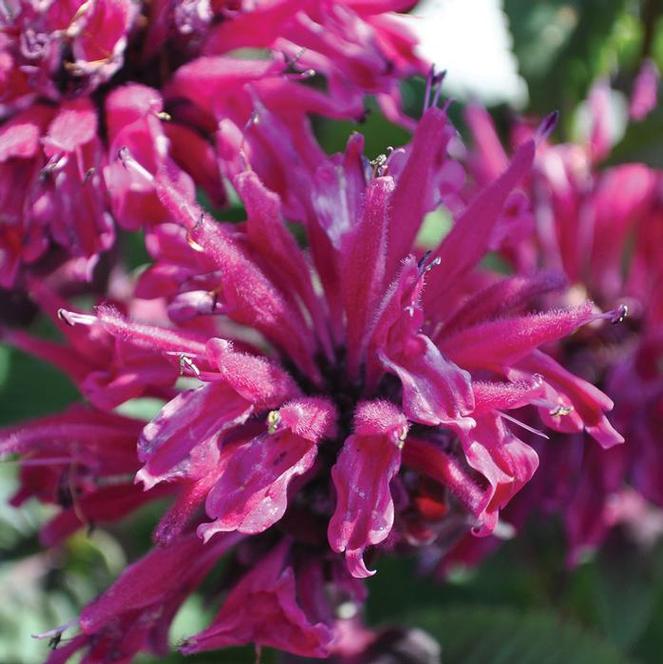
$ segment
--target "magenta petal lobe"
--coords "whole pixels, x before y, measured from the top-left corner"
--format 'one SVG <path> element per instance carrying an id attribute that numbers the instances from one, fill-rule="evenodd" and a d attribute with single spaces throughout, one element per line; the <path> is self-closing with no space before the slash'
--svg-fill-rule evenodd
<path id="1" fill-rule="evenodd" d="M 328 535 L 330 545 L 336 552 L 345 552 L 348 569 L 352 575 L 359 578 L 369 576 L 374 573 L 367 569 L 363 560 L 363 552 L 368 546 L 380 543 L 388 536 L 393 524 L 394 510 L 389 484 L 400 467 L 401 451 L 407 432 L 407 420 L 394 404 L 377 401 L 358 405 L 354 420 L 355 433 L 348 437 L 332 471 L 332 475 L 337 497 L 336 509 L 329 524 Z"/>

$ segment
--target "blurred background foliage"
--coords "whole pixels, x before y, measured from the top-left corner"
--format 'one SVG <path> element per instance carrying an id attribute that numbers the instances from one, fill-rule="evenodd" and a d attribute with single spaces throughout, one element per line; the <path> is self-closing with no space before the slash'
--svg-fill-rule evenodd
<path id="1" fill-rule="evenodd" d="M 419 574 L 414 560 L 382 559 L 378 565 L 379 573 L 369 581 L 368 622 L 374 625 L 419 625 L 442 642 L 445 664 L 526 662 L 553 664 L 661 662 L 663 647 L 663 545 L 642 550 L 617 531 L 603 550 L 572 570 L 564 566 L 564 540 L 558 523 L 536 523 L 504 545 L 477 570 L 456 570 L 444 585 Z M 554 138 L 567 141 L 575 135 L 574 115 L 596 77 L 609 77 L 614 87 L 627 95 L 643 57 L 652 57 L 663 71 L 663 4 L 657 0 L 505 0 L 504 5 L 519 71 L 529 90 L 528 114 L 543 115 L 557 108 L 562 116 Z M 149 508 L 121 525 L 75 535 L 62 550 L 44 553 L 37 542 L 38 527 L 48 517 L 48 510 L 33 503 L 18 512 L 5 504 L 15 487 L 15 463 L 6 460 L 0 467 L 0 664 L 30 664 L 43 661 L 48 651 L 47 641 L 31 637 L 75 618 L 79 608 L 102 590 L 147 545 L 158 513 Z M 55 370 L 15 350 L 0 345 L 0 425 L 60 410 L 79 397 L 74 387 Z M 372 157 L 408 140 L 407 132 L 388 123 L 369 102 L 370 113 L 364 125 L 315 123 L 320 139 L 328 151 L 341 150 L 351 130 L 366 133 L 367 153 Z M 644 122 L 627 128 L 610 161 L 636 160 L 663 167 L 663 111 L 658 109 Z M 186 602 L 172 629 L 172 644 L 203 627 L 214 614 L 215 606 L 204 592 Z M 256 661 L 252 647 L 194 656 L 185 661 L 243 664 Z M 423 81 L 410 81 L 403 86 L 407 111 L 414 115 L 420 113 Z M 427 224 L 422 241 L 433 244 L 449 223 L 440 213 Z M 123 238 L 127 262 L 134 267 L 146 259 L 139 241 Z M 505 105 L 492 108 L 499 126 L 505 129 L 515 112 Z M 462 132 L 462 99 L 450 111 Z M 42 320 L 33 325 L 38 334 L 54 334 Z M 276 653 L 263 651 L 262 663 L 277 662 Z M 174 654 L 161 661 L 174 664 L 185 659 Z M 141 403 L 130 414 L 141 416 Z M 241 209 L 232 211 L 233 218 L 241 217 Z M 143 414 L 149 418 L 149 403 Z"/>

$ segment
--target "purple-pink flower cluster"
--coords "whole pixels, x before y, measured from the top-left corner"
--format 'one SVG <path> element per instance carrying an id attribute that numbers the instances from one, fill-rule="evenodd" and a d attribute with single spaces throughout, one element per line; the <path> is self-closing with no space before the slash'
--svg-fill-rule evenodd
<path id="1" fill-rule="evenodd" d="M 562 365 L 602 389 L 615 405 L 614 421 L 629 443 L 606 452 L 591 443 L 573 421 L 576 411 L 559 410 L 555 417 L 569 437 L 538 447 L 543 468 L 528 488 L 512 505 L 510 517 L 519 525 L 534 512 L 561 515 L 567 534 L 569 563 L 574 564 L 600 544 L 615 525 L 625 525 L 647 540 L 647 515 L 663 506 L 661 478 L 663 447 L 659 434 L 663 411 L 663 338 L 661 334 L 663 319 L 663 235 L 663 179 L 660 172 L 642 163 L 626 163 L 605 167 L 601 163 L 612 151 L 608 82 L 600 81 L 593 86 L 587 102 L 591 120 L 586 142 L 540 146 L 532 174 L 525 184 L 533 212 L 521 217 L 522 232 L 515 238 L 506 238 L 499 248 L 502 256 L 519 273 L 528 274 L 542 268 L 560 274 L 571 287 L 546 301 L 558 304 L 578 303 L 588 296 L 601 307 L 621 305 L 616 326 L 588 327 L 572 339 L 561 341 L 551 352 Z M 467 160 L 478 182 L 489 181 L 509 162 L 488 114 L 482 108 L 470 107 L 465 114 L 474 137 L 474 147 Z M 655 66 L 646 60 L 635 82 L 629 109 L 631 120 L 640 121 L 655 107 L 658 78 Z M 484 548 L 466 538 L 448 559 L 473 560 Z M 532 132 L 526 123 L 514 126 L 513 138 L 516 145 Z"/>
<path id="2" fill-rule="evenodd" d="M 424 112 L 417 122 L 402 112 L 398 85 L 405 76 L 423 72 L 413 41 L 392 12 L 410 4 L 396 1 L 138 2 L 5 2 L 0 50 L 0 203 L 0 281 L 5 288 L 24 289 L 61 331 L 60 341 L 40 339 L 23 330 L 2 328 L 6 341 L 56 366 L 76 384 L 85 403 L 0 431 L 0 453 L 22 457 L 16 507 L 32 497 L 58 508 L 40 532 L 44 545 L 57 546 L 79 528 L 114 523 L 156 499 L 170 501 L 154 532 L 154 547 L 81 613 L 77 632 L 50 654 L 49 664 L 58 664 L 82 650 L 83 662 L 130 661 L 138 652 L 166 653 L 169 627 L 180 606 L 224 556 L 233 558 L 219 612 L 208 627 L 181 645 L 186 654 L 252 642 L 309 657 L 354 657 L 377 640 L 357 624 L 366 591 L 361 580 L 375 573 L 381 554 L 427 551 L 438 556 L 501 529 L 504 511 L 536 473 L 548 481 L 560 462 L 557 441 L 533 441 L 541 425 L 591 459 L 586 482 L 607 481 L 624 440 L 607 419 L 614 395 L 623 432 L 638 427 L 636 449 L 660 462 L 649 417 L 660 415 L 660 384 L 644 375 L 659 349 L 661 307 L 646 311 L 651 270 L 660 270 L 657 176 L 643 167 L 619 167 L 599 177 L 596 187 L 555 186 L 558 172 L 594 183 L 590 157 L 581 175 L 567 146 L 548 146 L 551 119 L 518 143 L 511 159 L 486 147 L 470 185 L 464 165 L 452 155 L 459 136 L 438 102 L 440 76 L 430 76 Z M 361 121 L 365 95 L 374 95 L 386 117 L 413 130 L 411 143 L 368 160 L 361 134 L 351 134 L 344 152 L 330 156 L 316 143 L 310 116 Z M 114 249 L 118 228 L 143 232 L 150 263 L 137 277 L 125 274 Z M 452 230 L 427 252 L 417 242 L 425 216 L 443 205 L 454 213 Z M 620 258 L 605 233 L 629 232 L 633 224 L 643 225 L 627 281 L 614 271 Z M 89 281 L 105 270 L 103 296 L 90 312 L 66 300 L 70 283 Z M 594 341 L 616 335 L 634 350 L 627 360 L 611 364 L 608 379 L 584 370 L 604 371 Z M 196 201 L 201 193 L 218 208 L 236 193 L 247 214 L 240 224 L 217 220 Z M 117 408 L 141 396 L 160 400 L 159 413 L 148 423 L 120 414 Z M 639 330 L 609 325 L 623 319 L 625 298 L 640 298 Z M 481 263 L 495 249 L 514 259 L 513 274 L 500 274 Z M 594 281 L 581 293 L 565 283 L 582 281 L 594 245 Z M 574 541 L 595 542 L 593 530 L 583 522 Z M 591 210 L 588 246 L 577 228 Z M 643 114 L 649 101 L 643 92 L 633 114 Z M 586 519 L 583 504 L 569 518 Z M 647 485 L 645 467 L 632 471 Z M 474 129 L 490 133 L 478 115 Z"/>
<path id="3" fill-rule="evenodd" d="M 163 167 L 192 195 L 197 186 L 218 204 L 226 199 L 221 177 L 229 152 L 245 151 L 270 184 L 283 179 L 271 149 L 256 132 L 246 131 L 257 122 L 262 107 L 277 117 L 290 142 L 312 158 L 317 154 L 308 119 L 311 113 L 334 118 L 362 118 L 364 94 L 373 94 L 390 119 L 410 123 L 400 109 L 398 83 L 405 76 L 424 71 L 422 62 L 414 55 L 414 40 L 390 11 L 408 3 L 300 1 L 230 2 L 215 0 L 162 0 L 142 3 L 131 0 L 8 0 L 0 8 L 0 118 L 5 118 L 0 134 L 0 204 L 3 214 L 0 230 L 0 287 L 20 287 L 26 267 L 41 275 L 70 257 L 69 278 L 89 280 L 99 257 L 113 245 L 117 226 L 133 230 L 168 219 L 148 177 Z M 325 77 L 326 91 L 303 83 L 311 76 Z M 263 49 L 264 57 L 229 55 L 239 50 Z"/>

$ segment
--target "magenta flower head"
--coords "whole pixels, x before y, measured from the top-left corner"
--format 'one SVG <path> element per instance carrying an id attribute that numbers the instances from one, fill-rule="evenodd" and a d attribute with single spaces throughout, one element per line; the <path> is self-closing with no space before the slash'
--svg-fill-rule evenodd
<path id="1" fill-rule="evenodd" d="M 105 657 L 128 661 L 141 650 L 163 653 L 168 626 L 183 599 L 198 586 L 219 557 L 233 549 L 234 562 L 227 595 L 213 623 L 181 646 L 186 654 L 249 642 L 319 658 L 344 651 L 344 622 L 338 609 L 349 601 L 359 608 L 366 595 L 361 580 L 375 573 L 381 553 L 447 547 L 462 535 L 487 536 L 500 526 L 500 513 L 535 473 L 540 457 L 521 436 L 539 412 L 544 425 L 563 432 L 587 432 L 605 449 L 623 441 L 604 416 L 613 404 L 598 389 L 563 368 L 540 348 L 617 314 L 600 312 L 589 302 L 553 309 L 535 309 L 536 299 L 564 285 L 551 274 L 505 277 L 480 267 L 481 258 L 512 228 L 505 207 L 531 170 L 537 145 L 530 139 L 521 145 L 501 174 L 461 207 L 464 175 L 447 150 L 455 132 L 444 111 L 432 105 L 423 114 L 410 144 L 370 162 L 364 157 L 362 136 L 352 135 L 343 154 L 305 153 L 307 143 L 289 145 L 278 115 L 264 111 L 258 124 L 265 154 L 303 156 L 281 172 L 287 200 L 266 186 L 244 153 L 227 166 L 232 182 L 246 208 L 247 220 L 237 225 L 216 222 L 192 200 L 192 190 L 164 163 L 154 173 L 132 165 L 169 219 L 148 229 L 145 243 L 154 261 L 138 280 L 135 293 L 142 303 L 123 313 L 110 303 L 83 314 L 64 307 L 57 313 L 76 351 L 63 366 L 96 408 L 80 408 L 1 433 L 0 450 L 31 455 L 45 463 L 55 453 L 59 462 L 38 470 L 50 490 L 42 497 L 70 515 L 56 534 L 89 522 L 113 521 L 155 498 L 169 497 L 172 503 L 155 530 L 156 548 L 122 574 L 115 584 L 82 612 L 79 635 L 52 654 L 49 662 L 62 662 L 81 649 L 89 662 Z M 442 203 L 459 210 L 450 234 L 428 253 L 415 244 L 424 217 Z M 164 406 L 147 425 L 108 411 L 141 393 L 161 398 Z M 55 361 L 54 349 L 20 334 L 15 342 Z M 302 249 L 284 223 L 284 208 L 306 234 Z M 56 487 L 63 473 L 74 474 L 73 490 L 65 502 Z M 24 475 L 20 495 L 39 495 L 39 481 Z M 148 298 L 166 304 L 170 322 L 160 319 L 161 307 L 149 308 Z M 116 471 L 124 480 L 105 486 Z M 58 441 L 57 450 L 44 447 L 49 438 Z M 44 302 L 56 302 L 47 292 L 39 291 Z"/>

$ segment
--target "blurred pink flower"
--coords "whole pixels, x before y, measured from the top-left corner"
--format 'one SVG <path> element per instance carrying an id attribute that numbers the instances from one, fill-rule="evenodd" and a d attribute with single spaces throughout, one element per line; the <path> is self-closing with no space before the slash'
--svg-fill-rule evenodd
<path id="1" fill-rule="evenodd" d="M 542 266 L 565 276 L 572 289 L 556 298 L 548 293 L 540 300 L 563 305 L 590 297 L 601 307 L 616 309 L 619 326 L 588 327 L 571 341 L 563 341 L 550 353 L 565 367 L 605 391 L 616 405 L 614 420 L 630 444 L 605 453 L 580 437 L 571 444 L 540 446 L 543 470 L 522 500 L 524 510 L 514 504 L 514 519 L 520 523 L 533 508 L 561 512 L 568 533 L 569 561 L 575 564 L 584 552 L 599 546 L 614 524 L 609 507 L 630 484 L 648 500 L 663 507 L 659 470 L 663 461 L 663 444 L 659 432 L 663 379 L 659 368 L 663 353 L 660 335 L 663 307 L 661 291 L 663 258 L 661 236 L 663 180 L 659 171 L 635 162 L 602 168 L 598 161 L 609 154 L 613 140 L 608 131 L 607 83 L 601 81 L 590 94 L 591 124 L 587 143 L 544 144 L 539 151 L 532 175 L 525 183 L 532 202 L 533 221 L 528 232 L 501 246 L 502 255 L 525 275 Z M 466 112 L 475 143 L 468 159 L 479 184 L 498 172 L 508 158 L 486 111 L 475 107 Z M 637 80 L 632 101 L 632 116 L 640 120 L 655 102 L 657 76 L 647 63 Z M 553 417 L 566 432 L 579 431 L 573 421 L 582 406 L 576 401 L 562 406 Z M 515 131 L 516 141 L 532 131 L 522 125 Z"/>
<path id="2" fill-rule="evenodd" d="M 280 171 L 269 157 L 259 155 L 265 144 L 249 130 L 261 111 L 277 114 L 297 148 L 314 149 L 308 114 L 356 120 L 363 118 L 365 95 L 374 94 L 391 120 L 412 125 L 401 109 L 399 85 L 404 76 L 425 72 L 425 66 L 414 54 L 414 40 L 389 11 L 403 8 L 404 2 L 369 3 L 295 2 L 282 0 L 263 3 L 186 0 L 151 2 L 91 0 L 9 0 L 0 7 L 0 130 L 1 216 L 0 221 L 0 287 L 23 286 L 23 272 L 45 274 L 69 258 L 77 259 L 68 276 L 88 283 L 100 256 L 115 243 L 115 223 L 133 231 L 168 219 L 149 179 L 165 167 L 192 198 L 197 186 L 218 206 L 227 202 L 221 175 L 228 173 L 228 132 L 233 141 L 245 142 L 263 177 Z M 327 78 L 327 93 L 320 92 L 303 82 L 315 74 Z M 264 59 L 244 58 L 228 52 L 243 48 L 263 49 Z"/>
<path id="3" fill-rule="evenodd" d="M 57 244 L 61 252 L 75 257 L 79 278 L 89 279 L 100 254 L 112 245 L 115 235 L 112 220 L 105 206 L 105 190 L 100 176 L 105 160 L 102 144 L 97 135 L 97 117 L 92 105 L 84 98 L 62 104 L 57 110 L 45 105 L 35 105 L 17 114 L 0 127 L 0 202 L 2 208 L 2 222 L 0 226 L 0 285 L 6 288 L 13 286 L 22 263 L 34 263 L 47 251 L 51 239 Z"/>

